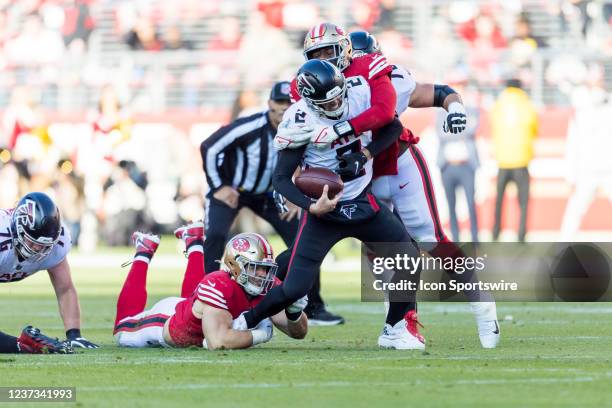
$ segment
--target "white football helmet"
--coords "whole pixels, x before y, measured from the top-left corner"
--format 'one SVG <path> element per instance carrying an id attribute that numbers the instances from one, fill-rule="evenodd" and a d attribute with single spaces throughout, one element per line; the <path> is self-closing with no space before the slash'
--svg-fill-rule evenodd
<path id="1" fill-rule="evenodd" d="M 303 53 L 306 60 L 312 59 L 312 52 L 318 49 L 329 47 L 333 47 L 335 56 L 326 60 L 336 66 L 342 71 L 350 65 L 352 56 L 352 48 L 350 38 L 342 28 L 331 23 L 323 23 L 313 27 L 306 35 L 304 42 Z"/>

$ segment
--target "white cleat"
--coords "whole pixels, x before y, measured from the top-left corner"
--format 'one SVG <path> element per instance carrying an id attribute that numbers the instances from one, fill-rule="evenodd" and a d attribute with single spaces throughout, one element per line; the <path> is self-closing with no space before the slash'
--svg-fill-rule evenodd
<path id="1" fill-rule="evenodd" d="M 425 340 L 422 335 L 418 332 L 418 320 L 415 312 L 411 311 L 406 316 L 406 317 L 398 322 L 393 326 L 386 323 L 381 334 L 378 339 L 378 344 L 380 347 L 400 350 L 425 350 Z"/>
<path id="2" fill-rule="evenodd" d="M 496 306 L 495 302 L 471 302 L 470 306 L 477 322 L 478 332 L 482 347 L 488 349 L 496 348 L 500 340 L 500 327 L 497 319 Z"/>

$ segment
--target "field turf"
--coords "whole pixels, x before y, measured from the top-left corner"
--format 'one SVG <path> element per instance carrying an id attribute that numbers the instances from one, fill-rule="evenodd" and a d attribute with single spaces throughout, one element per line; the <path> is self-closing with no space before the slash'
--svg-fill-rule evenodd
<path id="1" fill-rule="evenodd" d="M 76 406 L 184 407 L 193 406 L 339 407 L 391 406 L 396 407 L 612 407 L 612 304 L 510 303 L 498 305 L 503 337 L 501 346 L 494 350 L 482 350 L 478 342 L 475 324 L 466 304 L 422 303 L 419 310 L 428 344 L 426 353 L 378 350 L 375 343 L 383 322 L 382 304 L 359 302 L 359 272 L 327 266 L 323 278 L 324 295 L 332 310 L 345 316 L 348 322 L 340 327 L 312 328 L 304 341 L 290 340 L 278 333 L 270 343 L 249 350 L 209 352 L 198 349 L 177 350 L 159 349 L 129 350 L 115 347 L 111 333 L 116 296 L 127 271 L 109 261 L 122 256 L 127 260 L 132 253 L 127 249 L 101 251 L 88 265 L 81 263 L 73 268 L 73 276 L 80 294 L 84 320 L 83 334 L 102 345 L 101 349 L 68 356 L 0 355 L 0 386 L 74 386 L 78 390 Z M 63 330 L 52 289 L 44 272 L 21 282 L 0 286 L 1 329 L 15 335 L 25 323 L 41 327 L 47 333 L 61 337 Z M 172 244 L 166 244 L 161 253 L 175 262 L 156 264 L 155 258 L 148 276 L 149 305 L 160 298 L 178 294 L 184 262 Z M 355 256 L 355 251 L 346 244 L 335 252 L 338 257 Z"/>

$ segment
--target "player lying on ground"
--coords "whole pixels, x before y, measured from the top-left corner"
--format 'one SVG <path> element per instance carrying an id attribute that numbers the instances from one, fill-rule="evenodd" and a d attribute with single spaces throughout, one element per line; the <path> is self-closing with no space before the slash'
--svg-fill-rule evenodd
<path id="1" fill-rule="evenodd" d="M 0 332 L 0 353 L 40 353 L 44 351 L 63 353 L 71 352 L 71 347 L 90 348 L 97 348 L 98 346 L 82 337 L 80 330 L 80 309 L 77 292 L 71 278 L 70 268 L 67 258 L 71 245 L 69 230 L 62 224 L 58 208 L 48 196 L 39 192 L 33 192 L 24 196 L 14 209 L 0 210 L 0 283 L 20 281 L 42 270 L 47 270 L 56 295 L 67 338 L 68 345 L 45 336 L 30 326 L 26 327 L 19 338 Z"/>
<path id="2" fill-rule="evenodd" d="M 188 261 L 182 285 L 181 297 L 171 297 L 160 300 L 150 310 L 144 310 L 147 301 L 146 282 L 148 267 L 161 239 L 157 236 L 136 232 L 132 235 L 136 250 L 131 268 L 118 298 L 114 333 L 117 343 L 124 347 L 184 347 L 195 346 L 210 349 L 235 349 L 246 348 L 269 341 L 272 336 L 272 324 L 292 338 L 303 339 L 307 332 L 307 318 L 302 311 L 308 302 L 306 297 L 299 299 L 286 309 L 293 319 L 288 319 L 284 311 L 263 321 L 252 330 L 233 330 L 231 321 L 259 303 L 268 290 L 279 283 L 275 278 L 276 264 L 273 259 L 271 246 L 263 236 L 253 233 L 244 233 L 231 238 L 226 245 L 221 264 L 221 270 L 205 275 L 203 252 L 204 229 L 201 221 L 177 229 L 174 234 L 185 242 Z"/>
<path id="3" fill-rule="evenodd" d="M 322 261 L 332 246 L 343 238 L 354 237 L 364 242 L 379 242 L 402 243 L 400 255 L 417 256 L 418 252 L 401 221 L 396 217 L 369 192 L 372 175 L 372 160 L 353 160 L 359 152 L 371 158 L 399 138 L 403 128 L 397 118 L 388 127 L 381 137 L 373 141 L 371 131 L 340 138 L 331 143 L 309 143 L 297 149 L 286 149 L 281 152 L 273 179 L 275 190 L 303 209 L 299 230 L 293 248 L 287 274 L 281 286 L 271 289 L 260 304 L 240 317 L 236 322 L 238 328 L 255 327 L 262 320 L 281 311 L 305 294 L 311 286 Z M 293 124 L 298 123 L 308 126 L 331 126 L 342 121 L 347 121 L 370 108 L 370 85 L 365 81 L 348 82 L 338 68 L 327 61 L 312 60 L 305 63 L 300 69 L 297 77 L 298 91 L 303 98 L 285 112 L 284 118 Z M 305 167 L 321 167 L 336 171 L 343 178 L 344 191 L 332 199 L 327 196 L 328 186 L 324 187 L 323 194 L 315 203 L 301 192 L 292 181 L 293 172 L 301 165 Z M 424 349 L 425 345 L 409 333 L 406 319 L 410 301 L 408 297 L 391 303 L 386 319 L 383 332 L 378 340 L 379 346 L 400 349 Z"/>

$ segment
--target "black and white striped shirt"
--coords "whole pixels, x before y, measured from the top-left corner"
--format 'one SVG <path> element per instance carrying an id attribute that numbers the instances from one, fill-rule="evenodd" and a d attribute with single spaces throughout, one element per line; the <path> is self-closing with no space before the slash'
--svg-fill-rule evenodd
<path id="1" fill-rule="evenodd" d="M 277 153 L 272 145 L 275 132 L 268 121 L 267 110 L 244 118 L 240 118 L 229 124 L 222 127 L 201 143 L 200 147 L 204 169 L 210 189 L 215 190 L 225 185 L 231 186 L 242 192 L 257 194 L 267 193 L 272 190 L 272 175 L 277 159 Z"/>

